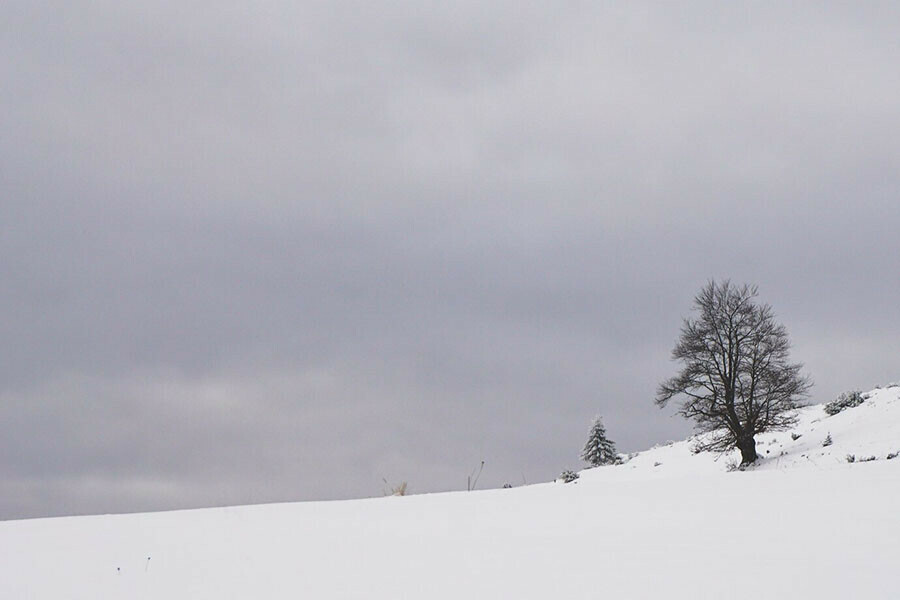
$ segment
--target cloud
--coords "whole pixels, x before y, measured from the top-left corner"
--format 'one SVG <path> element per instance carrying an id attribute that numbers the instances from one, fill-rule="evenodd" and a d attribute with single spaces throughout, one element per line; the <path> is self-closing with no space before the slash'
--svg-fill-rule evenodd
<path id="1" fill-rule="evenodd" d="M 0 518 L 275 500 L 364 496 L 379 492 L 384 478 L 409 480 L 414 491 L 460 489 L 471 467 L 486 459 L 484 485 L 542 480 L 574 465 L 592 416 L 600 411 L 621 449 L 632 450 L 686 434 L 690 427 L 651 405 L 655 384 L 673 371 L 667 355 L 695 291 L 711 276 L 756 282 L 792 334 L 796 354 L 817 382 L 815 400 L 896 378 L 898 224 L 898 49 L 893 40 L 900 15 L 892 4 L 806 9 L 741 4 L 709 9 L 573 4 L 564 10 L 520 3 L 461 3 L 425 10 L 417 3 L 206 4 L 12 3 L 0 9 L 10 32 L 0 43 L 0 71 L 10 90 L 0 104 L 0 297 L 2 437 Z"/>

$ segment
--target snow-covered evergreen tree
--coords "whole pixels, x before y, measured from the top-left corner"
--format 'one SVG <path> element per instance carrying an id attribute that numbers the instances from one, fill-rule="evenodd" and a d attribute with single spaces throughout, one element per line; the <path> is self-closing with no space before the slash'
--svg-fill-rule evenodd
<path id="1" fill-rule="evenodd" d="M 589 436 L 582 453 L 582 459 L 594 466 L 609 464 L 614 464 L 617 460 L 617 452 L 614 443 L 607 436 L 601 417 L 597 415 L 591 428 Z"/>

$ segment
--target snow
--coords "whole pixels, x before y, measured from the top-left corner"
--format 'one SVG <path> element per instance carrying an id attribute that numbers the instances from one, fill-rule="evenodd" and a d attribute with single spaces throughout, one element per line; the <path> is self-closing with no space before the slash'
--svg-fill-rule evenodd
<path id="1" fill-rule="evenodd" d="M 820 405 L 805 408 L 794 431 L 759 436 L 760 465 L 751 470 L 728 472 L 729 457 L 692 453 L 690 440 L 663 445 L 636 455 L 625 464 L 585 470 L 574 484 L 550 483 L 509 489 L 332 502 L 292 503 L 153 513 L 8 521 L 0 523 L 0 599 L 87 599 L 364 598 L 369 599 L 442 598 L 897 598 L 896 576 L 900 561 L 900 459 L 886 460 L 887 454 L 900 450 L 900 386 L 872 391 L 862 405 L 828 417 Z M 877 457 L 871 462 L 848 464 L 846 454 Z M 834 444 L 821 446 L 829 432 Z"/>

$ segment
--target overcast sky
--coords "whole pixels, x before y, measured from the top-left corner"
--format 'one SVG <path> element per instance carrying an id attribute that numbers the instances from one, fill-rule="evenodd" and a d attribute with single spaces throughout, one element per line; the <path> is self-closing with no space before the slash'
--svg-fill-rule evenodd
<path id="1" fill-rule="evenodd" d="M 550 480 L 564 468 L 580 468 L 579 453 L 594 414 L 601 414 L 620 450 L 633 451 L 690 434 L 691 425 L 652 404 L 655 386 L 676 371 L 669 353 L 696 291 L 711 277 L 756 283 L 792 336 L 794 357 L 814 380 L 813 402 L 900 379 L 900 14 L 897 3 L 767 3 L 283 2 L 157 2 L 5 0 L 0 12 L 0 519 L 380 495 L 388 483 L 407 481 L 413 492 L 465 489 L 467 475 L 484 459 L 480 488 Z"/>

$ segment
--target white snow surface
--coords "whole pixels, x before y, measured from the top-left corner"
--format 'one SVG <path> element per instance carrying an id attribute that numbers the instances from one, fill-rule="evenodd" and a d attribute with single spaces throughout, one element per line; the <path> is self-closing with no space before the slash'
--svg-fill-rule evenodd
<path id="1" fill-rule="evenodd" d="M 820 404 L 802 409 L 794 441 L 790 431 L 758 436 L 761 464 L 751 470 L 728 472 L 727 463 L 735 457 L 690 453 L 691 440 L 668 444 L 634 455 L 626 464 L 585 470 L 574 484 L 554 482 L 518 488 L 343 501 L 276 504 L 137 514 L 70 517 L 0 522 L 0 599 L 164 599 L 169 600 L 303 598 L 516 598 L 815 598 L 900 598 L 900 457 L 888 461 L 887 454 L 900 451 L 900 386 L 873 390 L 862 405 L 828 417 Z M 829 432 L 834 444 L 821 446 Z M 857 462 L 847 463 L 846 455 L 855 454 Z"/>

